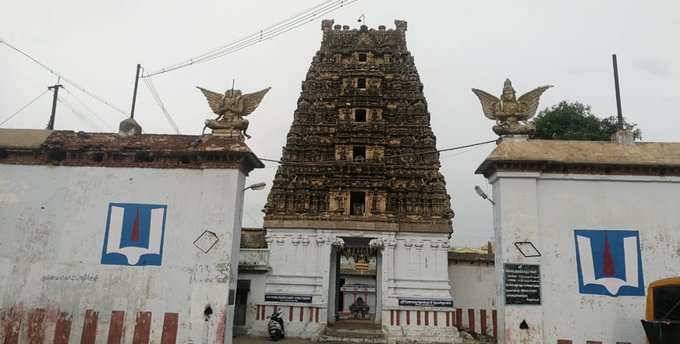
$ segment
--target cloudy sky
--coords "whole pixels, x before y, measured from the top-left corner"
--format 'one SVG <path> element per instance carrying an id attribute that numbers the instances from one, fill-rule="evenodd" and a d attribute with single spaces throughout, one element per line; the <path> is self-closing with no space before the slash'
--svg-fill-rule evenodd
<path id="1" fill-rule="evenodd" d="M 624 113 L 630 121 L 638 123 L 645 141 L 678 141 L 680 90 L 680 3 L 676 0 L 633 1 L 625 0 L 519 1 L 428 1 L 360 0 L 328 15 L 338 24 L 357 26 L 357 18 L 365 13 L 367 25 L 393 27 L 394 18 L 408 20 L 407 40 L 424 84 L 439 149 L 492 139 L 491 122 L 483 116 L 472 86 L 498 94 L 506 77 L 511 78 L 519 94 L 542 84 L 556 85 L 542 97 L 541 108 L 566 100 L 577 100 L 591 105 L 595 113 L 603 117 L 616 113 L 610 54 L 618 53 Z M 0 17 L 0 38 L 27 52 L 90 91 L 127 111 L 130 107 L 135 67 L 140 62 L 149 72 L 178 62 L 262 29 L 314 5 L 322 0 L 172 1 L 21 1 L 4 0 Z M 279 159 L 292 118 L 301 84 L 322 37 L 319 18 L 298 29 L 220 59 L 153 77 L 153 82 L 183 134 L 200 134 L 203 120 L 212 116 L 196 85 L 222 92 L 236 78 L 236 87 L 247 92 L 273 86 L 259 109 L 250 118 L 252 139 L 247 143 L 260 157 Z M 454 243 L 458 245 L 480 245 L 491 237 L 491 208 L 472 191 L 475 184 L 489 190 L 486 180 L 473 172 L 494 146 L 488 145 L 476 149 L 441 153 L 442 168 L 456 213 Z M 0 122 L 57 81 L 55 77 L 26 58 L 0 44 Z M 111 132 L 124 117 L 67 84 L 68 92 L 63 92 L 64 101 L 76 108 L 77 115 L 60 103 L 56 129 Z M 135 117 L 147 133 L 174 133 L 142 83 Z M 49 116 L 51 101 L 48 93 L 1 127 L 14 128 L 43 128 Z M 260 226 L 267 192 L 248 192 L 244 218 L 245 226 Z M 277 165 L 267 163 L 267 168 L 251 173 L 248 182 L 271 181 Z"/>

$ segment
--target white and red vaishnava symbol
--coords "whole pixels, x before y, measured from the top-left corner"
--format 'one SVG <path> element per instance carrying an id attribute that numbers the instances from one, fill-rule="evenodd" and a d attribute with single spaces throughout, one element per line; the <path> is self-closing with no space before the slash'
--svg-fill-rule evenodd
<path id="1" fill-rule="evenodd" d="M 627 230 L 575 230 L 575 240 L 579 286 L 580 293 L 585 294 L 607 295 L 612 296 L 645 296 L 644 284 L 639 235 L 639 231 Z"/>
<path id="2" fill-rule="evenodd" d="M 167 205 L 149 204 L 115 203 L 110 203 L 109 207 L 101 261 L 101 264 L 138 266 L 153 265 L 160 266 L 162 261 L 164 233 Z"/>

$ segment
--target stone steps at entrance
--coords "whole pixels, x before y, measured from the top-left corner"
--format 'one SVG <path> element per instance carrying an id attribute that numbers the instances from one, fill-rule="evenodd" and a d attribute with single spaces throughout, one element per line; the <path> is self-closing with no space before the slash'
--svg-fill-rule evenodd
<path id="1" fill-rule="evenodd" d="M 340 322 L 327 327 L 317 340 L 318 343 L 360 343 L 383 344 L 388 343 L 379 325 L 359 322 Z"/>

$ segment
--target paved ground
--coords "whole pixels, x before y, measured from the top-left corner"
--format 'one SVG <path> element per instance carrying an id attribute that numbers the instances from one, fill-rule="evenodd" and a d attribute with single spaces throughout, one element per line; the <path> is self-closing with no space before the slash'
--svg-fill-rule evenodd
<path id="1" fill-rule="evenodd" d="M 286 344 L 310 344 L 314 342 L 295 338 L 293 339 L 289 339 L 287 338 L 283 340 L 275 342 L 271 341 L 269 338 L 261 337 L 252 337 L 240 336 L 234 338 L 233 341 L 234 344 L 271 344 L 275 343 Z"/>

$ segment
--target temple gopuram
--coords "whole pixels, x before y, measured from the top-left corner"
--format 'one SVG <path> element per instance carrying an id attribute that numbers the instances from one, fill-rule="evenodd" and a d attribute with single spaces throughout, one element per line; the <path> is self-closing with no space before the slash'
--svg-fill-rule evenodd
<path id="1" fill-rule="evenodd" d="M 337 341 L 337 328 L 363 326 L 384 337 L 409 337 L 436 342 L 450 342 L 459 335 L 454 327 L 445 325 L 453 315 L 447 263 L 448 240 L 451 233 L 453 213 L 442 174 L 426 100 L 414 60 L 406 45 L 407 22 L 396 19 L 394 29 L 361 27 L 357 29 L 334 24 L 334 20 L 324 20 L 322 24 L 323 38 L 304 81 L 282 156 L 265 209 L 264 223 L 270 270 L 266 275 L 262 300 L 257 306 L 252 333 L 264 333 L 267 316 L 274 310 L 281 311 L 285 319 L 288 335 Z"/>

